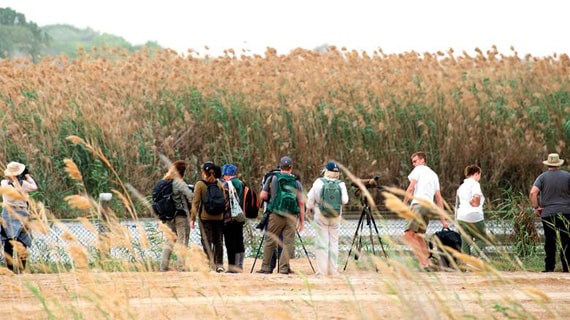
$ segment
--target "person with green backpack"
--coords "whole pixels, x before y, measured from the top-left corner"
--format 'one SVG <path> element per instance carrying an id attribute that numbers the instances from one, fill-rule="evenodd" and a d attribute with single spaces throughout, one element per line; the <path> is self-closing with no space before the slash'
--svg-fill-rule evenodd
<path id="1" fill-rule="evenodd" d="M 272 273 L 270 265 L 272 256 L 279 243 L 279 235 L 283 234 L 283 249 L 280 256 L 278 269 L 280 274 L 290 274 L 294 273 L 289 266 L 289 260 L 294 251 L 294 246 L 296 231 L 302 231 L 304 223 L 304 206 L 302 185 L 292 173 L 293 168 L 292 159 L 287 156 L 283 156 L 280 161 L 280 172 L 272 176 L 264 185 L 260 194 L 260 200 L 269 201 L 268 207 L 269 213 L 266 235 L 267 238 L 264 245 L 264 254 L 261 269 L 256 272 L 268 274 Z"/>
<path id="2" fill-rule="evenodd" d="M 307 210 L 313 213 L 313 222 L 316 232 L 315 247 L 315 252 L 318 275 L 338 275 L 338 270 L 337 266 L 339 251 L 338 247 L 339 239 L 340 219 L 342 212 L 342 205 L 348 203 L 349 197 L 346 185 L 343 181 L 339 180 L 340 174 L 339 166 L 334 162 L 330 161 L 326 166 L 322 177 L 316 179 L 308 193 L 307 200 Z"/>

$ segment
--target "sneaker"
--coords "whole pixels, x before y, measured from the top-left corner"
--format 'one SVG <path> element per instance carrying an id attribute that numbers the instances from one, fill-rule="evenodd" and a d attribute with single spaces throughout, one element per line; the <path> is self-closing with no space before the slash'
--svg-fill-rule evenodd
<path id="1" fill-rule="evenodd" d="M 554 272 L 554 270 L 548 269 L 542 271 L 543 273 Z"/>
<path id="2" fill-rule="evenodd" d="M 224 272 L 224 268 L 219 266 L 219 267 L 216 268 L 216 272 L 219 273 L 220 273 Z"/>
<path id="3" fill-rule="evenodd" d="M 271 274 L 272 272 L 267 270 L 259 269 L 261 270 L 257 270 L 256 273 L 263 274 Z"/>

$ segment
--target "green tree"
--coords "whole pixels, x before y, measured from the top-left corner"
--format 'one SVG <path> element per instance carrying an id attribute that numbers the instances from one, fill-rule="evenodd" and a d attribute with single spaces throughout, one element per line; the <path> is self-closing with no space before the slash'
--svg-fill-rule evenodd
<path id="1" fill-rule="evenodd" d="M 43 49 L 49 46 L 50 40 L 49 35 L 32 22 L 27 22 L 25 15 L 17 12 L 9 8 L 0 8 L 0 58 L 9 58 L 30 56 L 34 62 L 37 62 Z"/>

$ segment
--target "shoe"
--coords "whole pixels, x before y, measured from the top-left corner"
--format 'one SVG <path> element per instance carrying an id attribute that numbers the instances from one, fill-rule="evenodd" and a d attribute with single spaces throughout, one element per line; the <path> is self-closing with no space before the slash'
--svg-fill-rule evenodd
<path id="1" fill-rule="evenodd" d="M 269 274 L 273 273 L 270 271 L 266 271 L 268 270 L 259 269 L 261 270 L 257 270 L 256 273 L 261 274 Z"/>
<path id="2" fill-rule="evenodd" d="M 224 268 L 222 267 L 217 267 L 216 270 L 217 273 L 221 273 L 224 272 Z"/>
<path id="3" fill-rule="evenodd" d="M 296 273 L 292 270 L 290 269 L 288 270 L 281 271 L 278 273 L 283 274 L 294 274 Z"/>
<path id="4" fill-rule="evenodd" d="M 426 272 L 434 272 L 436 271 L 433 267 L 429 266 L 425 266 L 427 267 L 423 267 L 423 271 Z"/>
<path id="5" fill-rule="evenodd" d="M 554 270 L 548 269 L 544 270 L 543 269 L 542 273 L 554 272 Z"/>

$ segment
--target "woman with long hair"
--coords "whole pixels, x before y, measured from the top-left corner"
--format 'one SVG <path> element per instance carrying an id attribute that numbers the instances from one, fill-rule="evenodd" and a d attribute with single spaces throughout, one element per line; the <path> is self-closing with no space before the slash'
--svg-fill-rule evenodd
<path id="1" fill-rule="evenodd" d="M 190 229 L 189 217 L 190 209 L 190 204 L 193 198 L 193 194 L 187 184 L 183 179 L 187 165 L 185 161 L 181 160 L 177 160 L 171 166 L 163 178 L 163 180 L 172 180 L 172 197 L 176 211 L 174 218 L 163 222 L 173 233 L 176 238 L 174 240 L 172 236 L 168 236 L 163 248 L 160 267 L 160 271 L 164 272 L 169 270 L 170 257 L 176 244 L 182 250 L 187 249 L 189 241 Z M 181 271 L 185 270 L 184 254 L 177 254 L 177 270 Z"/>

